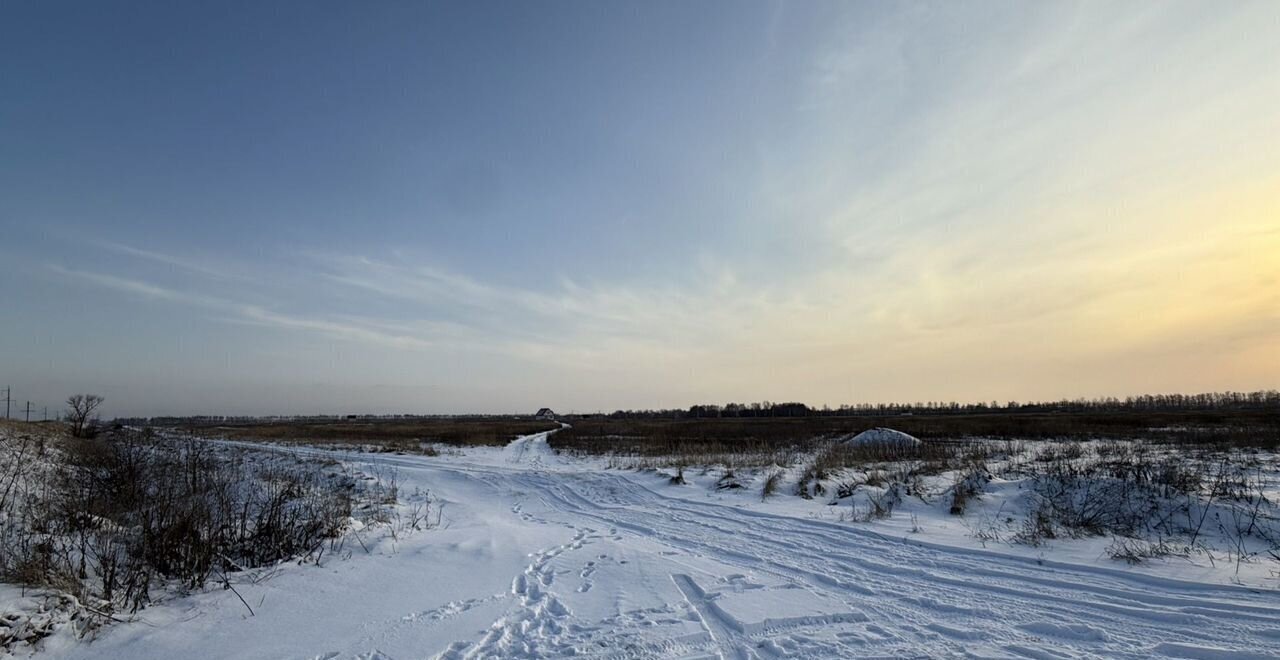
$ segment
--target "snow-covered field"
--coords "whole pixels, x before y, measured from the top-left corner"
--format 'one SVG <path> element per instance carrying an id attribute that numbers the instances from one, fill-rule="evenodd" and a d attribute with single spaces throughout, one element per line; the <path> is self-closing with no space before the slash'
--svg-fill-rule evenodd
<path id="1" fill-rule="evenodd" d="M 443 508 L 440 526 L 408 535 L 369 534 L 345 554 L 314 565 L 286 564 L 265 580 L 238 575 L 233 592 L 216 589 L 144 608 L 135 621 L 107 626 L 89 644 L 64 635 L 46 639 L 40 657 L 137 659 L 191 657 L 261 658 L 710 657 L 1108 657 L 1260 658 L 1280 656 L 1280 590 L 1171 578 L 1181 572 L 1175 564 L 1143 573 L 1098 560 L 1080 564 L 953 545 L 956 537 L 883 525 L 854 525 L 817 513 L 823 505 L 793 497 L 761 503 L 759 493 L 719 493 L 697 485 L 673 486 L 659 473 L 603 469 L 601 463 L 557 456 L 540 435 L 524 438 L 501 450 L 476 449 L 433 457 L 342 453 L 341 458 L 369 470 L 395 470 L 401 490 L 427 489 Z"/>

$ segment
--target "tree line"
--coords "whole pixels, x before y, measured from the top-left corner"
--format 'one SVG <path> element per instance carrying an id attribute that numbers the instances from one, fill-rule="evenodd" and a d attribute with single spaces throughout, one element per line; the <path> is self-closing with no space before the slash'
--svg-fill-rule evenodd
<path id="1" fill-rule="evenodd" d="M 799 402 L 761 402 L 693 405 L 687 408 L 617 410 L 605 416 L 617 419 L 684 419 L 812 417 L 1027 413 L 1254 411 L 1280 411 L 1280 390 L 1258 390 L 1249 392 L 1224 391 L 1193 394 L 1147 394 L 1131 396 L 1065 399 L 1048 401 L 960 402 L 948 401 L 865 403 L 815 407 Z M 184 425 L 258 423 L 266 421 L 319 423 L 355 420 L 363 421 L 524 417 L 513 415 L 436 415 L 387 414 L 383 415 L 335 415 L 247 416 L 213 415 L 115 418 L 117 424 L 171 426 Z M 77 395 L 68 399 L 67 419 L 78 429 L 88 430 L 93 415 L 103 398 L 92 395 Z M 580 415 L 580 417 L 597 417 L 601 415 Z"/>
<path id="2" fill-rule="evenodd" d="M 1183 412 L 1206 411 L 1273 410 L 1280 412 L 1280 390 L 1261 390 L 1249 392 L 1213 392 L 1194 394 L 1149 394 L 1123 397 L 1080 398 L 1045 401 L 972 402 L 968 403 L 934 401 L 905 403 L 865 403 L 815 408 L 800 402 L 775 403 L 767 401 L 749 403 L 701 404 L 682 409 L 617 410 L 608 416 L 621 419 L 636 418 L 701 419 L 716 418 L 771 418 L 839 416 L 931 415 L 950 414 L 1126 412 Z"/>

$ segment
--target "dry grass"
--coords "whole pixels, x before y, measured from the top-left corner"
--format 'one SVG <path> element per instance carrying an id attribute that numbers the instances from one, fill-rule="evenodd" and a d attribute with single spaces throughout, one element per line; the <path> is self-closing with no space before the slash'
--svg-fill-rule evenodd
<path id="1" fill-rule="evenodd" d="M 785 472 L 781 470 L 775 470 L 767 475 L 763 484 L 762 491 L 762 500 L 776 494 L 784 476 Z"/>
<path id="2" fill-rule="evenodd" d="M 221 436 L 239 439 L 316 444 L 377 444 L 389 450 L 418 450 L 424 442 L 455 446 L 503 446 L 520 436 L 549 430 L 559 427 L 555 422 L 484 418 L 471 419 L 358 420 L 255 423 L 182 427 L 204 436 Z"/>
<path id="3" fill-rule="evenodd" d="M 740 465 L 767 465 L 776 458 L 815 451 L 824 441 L 850 435 L 879 426 L 894 428 L 928 441 L 953 441 L 971 439 L 1136 439 L 1196 446 L 1280 448 L 1280 411 L 1166 412 L 1126 412 L 1106 413 L 1013 413 L 835 417 L 674 419 L 598 417 L 572 420 L 572 427 L 550 437 L 553 448 L 577 454 L 640 457 L 670 457 L 693 465 L 732 461 Z M 834 457 L 839 462 L 864 461 L 869 456 Z"/>
<path id="4" fill-rule="evenodd" d="M 19 437 L 23 436 L 35 439 L 56 440 L 69 437 L 69 430 L 65 423 L 59 422 L 26 422 L 0 418 L 0 436 Z"/>

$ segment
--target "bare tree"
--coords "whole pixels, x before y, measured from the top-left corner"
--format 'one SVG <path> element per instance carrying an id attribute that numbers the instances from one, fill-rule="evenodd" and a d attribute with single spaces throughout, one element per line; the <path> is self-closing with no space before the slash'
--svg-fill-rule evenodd
<path id="1" fill-rule="evenodd" d="M 92 394 L 77 394 L 70 396 L 67 400 L 67 417 L 72 426 L 72 434 L 76 437 L 84 437 L 97 409 L 104 401 L 103 397 Z"/>

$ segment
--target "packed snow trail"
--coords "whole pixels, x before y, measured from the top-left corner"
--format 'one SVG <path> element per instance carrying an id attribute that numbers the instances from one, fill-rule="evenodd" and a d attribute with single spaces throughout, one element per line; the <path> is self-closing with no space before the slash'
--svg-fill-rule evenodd
<path id="1" fill-rule="evenodd" d="M 258 613 L 250 618 L 235 599 L 209 593 L 145 611 L 149 625 L 116 625 L 94 644 L 68 650 L 71 656 L 104 658 L 232 657 L 349 658 L 667 657 L 688 658 L 998 657 L 1017 658 L 1280 658 L 1280 593 L 1168 580 L 1116 570 L 1066 565 L 886 538 L 852 525 L 780 516 L 681 497 L 650 475 L 605 470 L 554 455 L 542 434 L 520 439 L 500 452 L 437 457 L 343 455 L 343 459 L 397 469 L 402 489 L 425 488 L 447 501 L 444 526 L 322 567 L 299 567 L 256 585 L 237 586 Z"/>

